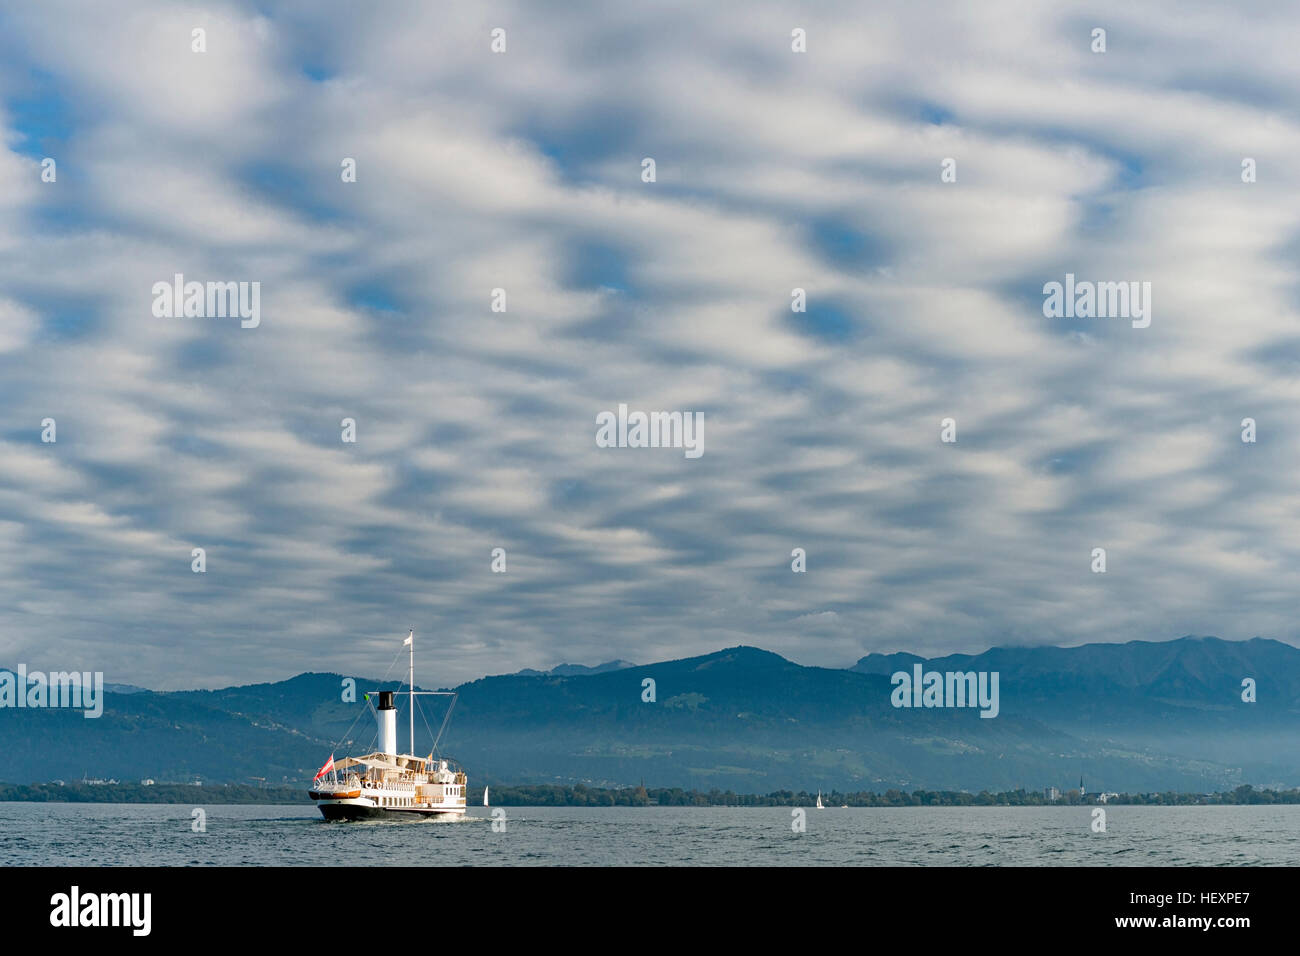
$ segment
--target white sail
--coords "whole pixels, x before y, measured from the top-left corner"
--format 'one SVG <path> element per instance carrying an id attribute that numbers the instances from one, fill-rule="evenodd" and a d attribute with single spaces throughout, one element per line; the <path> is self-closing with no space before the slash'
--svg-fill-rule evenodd
<path id="1" fill-rule="evenodd" d="M 489 788 L 485 785 L 483 800 L 483 806 L 488 808 L 489 804 Z"/>
<path id="2" fill-rule="evenodd" d="M 824 809 L 821 794 L 819 789 L 816 804 L 816 809 Z"/>

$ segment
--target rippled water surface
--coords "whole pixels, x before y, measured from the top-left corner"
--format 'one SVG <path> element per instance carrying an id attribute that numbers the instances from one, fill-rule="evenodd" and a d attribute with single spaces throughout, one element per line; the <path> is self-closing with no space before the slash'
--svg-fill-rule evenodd
<path id="1" fill-rule="evenodd" d="M 205 806 L 206 833 L 192 832 L 192 806 L 157 805 L 0 803 L 0 865 L 311 865 L 347 862 L 352 865 L 673 865 L 1287 865 L 1300 864 L 1300 807 L 1108 807 L 1105 833 L 1093 833 L 1091 807 L 832 809 L 806 811 L 806 833 L 793 833 L 789 808 L 505 808 L 505 832 L 494 832 L 489 810 L 475 808 L 461 821 L 325 823 L 312 806 Z"/>

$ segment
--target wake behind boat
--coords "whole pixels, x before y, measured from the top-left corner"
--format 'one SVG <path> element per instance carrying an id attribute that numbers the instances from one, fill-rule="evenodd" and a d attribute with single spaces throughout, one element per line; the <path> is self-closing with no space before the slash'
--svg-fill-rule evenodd
<path id="1" fill-rule="evenodd" d="M 463 770 L 449 759 L 435 759 L 432 752 L 426 757 L 397 753 L 396 710 L 393 691 L 380 691 L 378 708 L 372 706 L 378 725 L 378 751 L 358 757 L 347 757 L 337 762 L 332 755 L 316 776 L 310 795 L 326 820 L 352 820 L 378 818 L 453 818 L 465 816 L 467 777 Z M 447 696 L 455 697 L 454 692 L 418 692 L 414 690 L 413 630 L 403 644 L 410 647 L 410 750 L 414 752 L 414 715 L 416 695 Z"/>

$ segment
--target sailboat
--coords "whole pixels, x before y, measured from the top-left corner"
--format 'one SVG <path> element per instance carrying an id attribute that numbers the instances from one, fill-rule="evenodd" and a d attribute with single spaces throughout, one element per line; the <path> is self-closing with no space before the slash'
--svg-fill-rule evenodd
<path id="1" fill-rule="evenodd" d="M 396 712 L 393 701 L 396 691 L 378 691 L 378 708 L 371 705 L 378 724 L 378 751 L 358 757 L 347 757 L 335 763 L 333 754 L 316 776 L 309 794 L 327 820 L 352 820 L 372 818 L 452 818 L 464 816 L 466 809 L 467 775 L 452 760 L 414 755 L 414 711 L 416 695 L 452 696 L 444 727 L 455 702 L 455 692 L 423 692 L 414 690 L 414 629 L 402 644 L 409 647 L 410 743 L 408 754 L 398 754 Z M 365 694 L 365 701 L 370 704 L 371 694 Z"/>
<path id="2" fill-rule="evenodd" d="M 820 790 L 819 790 L 816 802 L 816 809 L 825 809 L 823 803 Z"/>
<path id="3" fill-rule="evenodd" d="M 488 808 L 489 804 L 489 788 L 485 784 L 483 799 L 483 806 Z"/>

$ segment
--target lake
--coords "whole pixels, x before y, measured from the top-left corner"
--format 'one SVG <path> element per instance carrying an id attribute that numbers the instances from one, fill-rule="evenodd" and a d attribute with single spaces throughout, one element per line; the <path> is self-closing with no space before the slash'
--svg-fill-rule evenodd
<path id="1" fill-rule="evenodd" d="M 575 808 L 505 807 L 505 832 L 494 832 L 489 809 L 472 808 L 468 818 L 453 822 L 428 821 L 324 823 L 313 806 L 204 805 L 206 832 L 194 832 L 190 805 L 0 803 L 0 865 L 338 865 L 592 865 L 855 865 L 1092 865 L 1293 865 L 1300 861 L 1300 806 L 1107 807 L 1106 833 L 1092 832 L 1092 807 L 877 808 L 806 810 L 806 832 L 792 833 L 790 808 Z"/>

